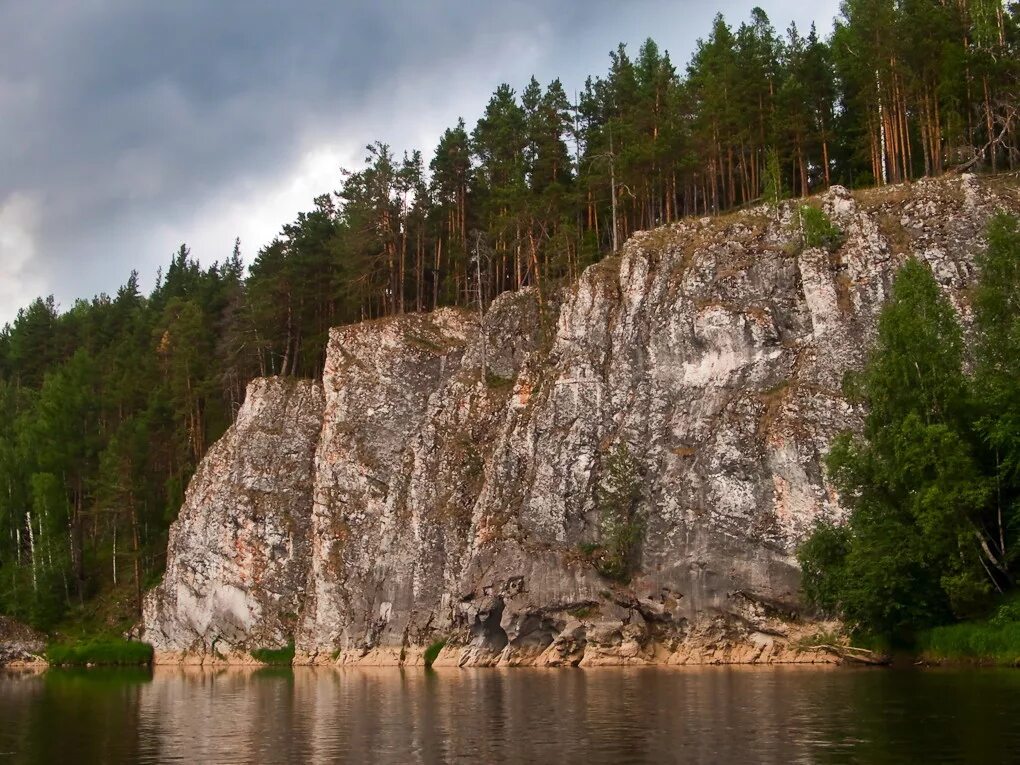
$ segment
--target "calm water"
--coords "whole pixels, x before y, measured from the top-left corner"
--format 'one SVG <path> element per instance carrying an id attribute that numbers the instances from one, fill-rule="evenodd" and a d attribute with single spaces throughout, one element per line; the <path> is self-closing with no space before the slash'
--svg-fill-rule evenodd
<path id="1" fill-rule="evenodd" d="M 871 762 L 1020 762 L 1020 671 L 916 671 L 797 668 L 779 669 L 658 669 L 417 671 L 383 670 L 207 671 L 159 669 L 155 672 L 53 671 L 38 675 L 0 674 L 0 763 L 229 762 L 527 763 L 732 762 L 810 763 Z"/>

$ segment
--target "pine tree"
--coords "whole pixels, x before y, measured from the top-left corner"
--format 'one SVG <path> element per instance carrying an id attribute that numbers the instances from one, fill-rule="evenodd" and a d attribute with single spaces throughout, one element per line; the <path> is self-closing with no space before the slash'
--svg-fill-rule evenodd
<path id="1" fill-rule="evenodd" d="M 473 185 L 470 141 L 462 118 L 456 128 L 446 130 L 441 138 L 430 166 L 432 174 L 432 197 L 436 205 L 432 216 L 438 228 L 435 235 L 432 268 L 432 307 L 438 307 L 441 302 L 457 303 L 459 296 L 455 283 L 467 253 L 467 233 L 469 225 L 469 187 Z"/>

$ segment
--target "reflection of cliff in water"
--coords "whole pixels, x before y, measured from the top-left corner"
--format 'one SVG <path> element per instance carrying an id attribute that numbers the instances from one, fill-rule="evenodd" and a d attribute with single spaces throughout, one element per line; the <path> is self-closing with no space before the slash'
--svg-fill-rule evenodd
<path id="1" fill-rule="evenodd" d="M 292 672 L 234 669 L 157 668 L 153 675 L 100 670 L 75 675 L 56 670 L 37 675 L 0 674 L 0 754 L 23 762 L 139 763 L 413 762 L 560 763 L 679 762 L 1005 762 L 1020 745 L 1020 720 L 1013 712 L 1020 685 L 1020 674 L 1008 671 L 923 671 L 788 668 L 603 669 L 588 671 L 493 670 L 297 669 Z"/>

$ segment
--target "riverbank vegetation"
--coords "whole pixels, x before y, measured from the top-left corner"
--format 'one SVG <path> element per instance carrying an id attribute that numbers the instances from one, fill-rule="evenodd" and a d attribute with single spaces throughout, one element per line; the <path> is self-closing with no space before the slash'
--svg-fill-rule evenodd
<path id="1" fill-rule="evenodd" d="M 787 196 L 806 196 L 837 182 L 853 187 L 900 182 L 953 169 L 1001 171 L 1020 165 L 1020 9 L 997 0 L 904 3 L 891 0 L 847 0 L 830 38 L 791 26 L 781 34 L 760 8 L 735 27 L 719 16 L 681 68 L 651 39 L 634 52 L 621 45 L 610 54 L 608 70 L 573 93 L 559 80 L 498 86 L 473 127 L 461 120 L 443 133 L 431 154 L 412 150 L 400 156 L 379 140 L 367 148 L 365 163 L 338 176 L 338 191 L 318 196 L 245 266 L 239 241 L 231 253 L 202 253 L 203 264 L 182 244 L 146 296 L 135 273 L 119 290 L 60 309 L 51 297 L 34 301 L 0 332 L 0 610 L 45 629 L 85 613 L 97 594 L 119 593 L 108 626 L 139 616 L 143 592 L 164 569 L 168 530 L 201 457 L 236 417 L 248 381 L 258 375 L 321 376 L 328 329 L 337 324 L 445 306 L 484 306 L 501 292 L 531 286 L 543 301 L 588 265 L 616 252 L 629 234 L 691 215 L 707 215 Z M 985 597 L 971 564 L 984 560 L 998 586 L 1006 585 L 1002 544 L 986 532 L 990 555 L 971 553 L 967 565 L 949 572 L 955 607 Z M 839 235 L 806 210 L 806 234 L 829 246 Z"/>
<path id="2" fill-rule="evenodd" d="M 818 527 L 799 550 L 806 596 L 822 610 L 842 617 L 853 633 L 877 636 L 895 646 L 914 647 L 933 657 L 988 658 L 1012 663 L 1020 660 L 1020 613 L 1015 596 L 1020 555 L 1020 221 L 1002 213 L 989 224 L 987 251 L 978 259 L 979 279 L 970 301 L 975 324 L 966 339 L 957 314 L 927 267 L 910 260 L 896 276 L 891 298 L 881 313 L 877 343 L 864 370 L 846 380 L 847 393 L 866 411 L 862 435 L 845 434 L 835 442 L 827 461 L 829 474 L 850 514 L 846 525 Z"/>
<path id="3" fill-rule="evenodd" d="M 295 655 L 295 645 L 292 640 L 285 646 L 278 649 L 256 649 L 251 652 L 252 657 L 257 661 L 270 666 L 291 666 Z"/>
<path id="4" fill-rule="evenodd" d="M 921 659 L 930 663 L 972 663 L 981 665 L 1020 666 L 1020 620 L 1001 624 L 990 622 L 968 622 L 938 627 L 922 632 L 918 637 L 916 650 Z"/>
<path id="5" fill-rule="evenodd" d="M 50 664 L 56 666 L 134 666 L 151 664 L 153 657 L 153 647 L 146 643 L 115 638 L 97 637 L 85 640 L 63 643 L 53 643 L 46 648 L 45 658 Z"/>
<path id="6" fill-rule="evenodd" d="M 431 669 L 435 661 L 447 643 L 447 639 L 441 639 L 429 645 L 424 652 L 423 657 L 425 669 Z"/>

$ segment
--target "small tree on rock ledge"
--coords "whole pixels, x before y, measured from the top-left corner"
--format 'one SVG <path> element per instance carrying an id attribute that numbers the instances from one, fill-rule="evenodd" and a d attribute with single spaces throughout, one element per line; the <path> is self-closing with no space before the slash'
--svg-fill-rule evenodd
<path id="1" fill-rule="evenodd" d="M 606 461 L 604 477 L 597 489 L 596 499 L 599 517 L 601 544 L 593 550 L 594 565 L 599 572 L 608 578 L 623 582 L 629 581 L 637 562 L 639 547 L 644 529 L 644 520 L 640 511 L 641 476 L 638 465 L 626 444 L 620 443 Z"/>

